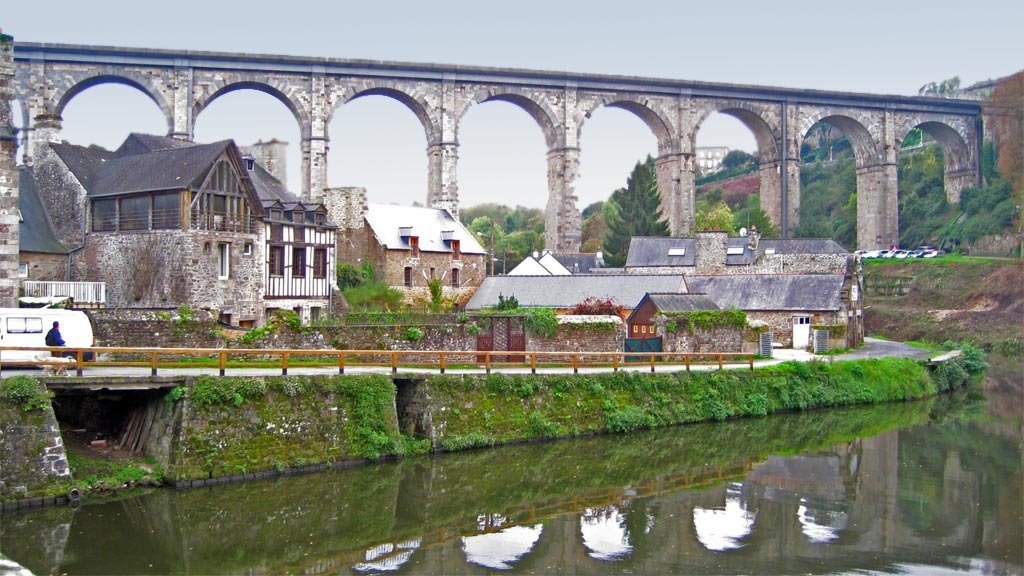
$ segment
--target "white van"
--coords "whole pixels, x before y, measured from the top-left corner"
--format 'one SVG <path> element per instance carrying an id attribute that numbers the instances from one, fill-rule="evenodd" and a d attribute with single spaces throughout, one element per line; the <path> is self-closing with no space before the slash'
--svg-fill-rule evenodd
<path id="1" fill-rule="evenodd" d="M 85 312 L 53 308 L 0 308 L 0 347 L 46 347 L 45 335 L 51 328 L 54 321 L 59 322 L 61 335 L 65 342 L 65 347 L 93 347 L 94 337 L 90 321 Z M 0 364 L 16 364 L 30 362 L 40 355 L 45 355 L 47 351 L 35 350 L 1 350 L 0 355 Z"/>

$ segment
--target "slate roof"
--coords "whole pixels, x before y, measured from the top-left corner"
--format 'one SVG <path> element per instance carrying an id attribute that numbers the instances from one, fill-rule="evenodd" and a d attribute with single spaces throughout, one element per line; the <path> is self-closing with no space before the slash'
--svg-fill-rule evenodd
<path id="1" fill-rule="evenodd" d="M 57 238 L 53 230 L 52 223 L 38 195 L 32 170 L 21 166 L 19 170 L 19 199 L 18 206 L 22 220 L 19 227 L 19 233 L 20 251 L 25 252 L 60 254 L 67 254 L 68 250 Z"/>
<path id="2" fill-rule="evenodd" d="M 199 144 L 185 147 L 165 149 L 109 160 L 93 179 L 92 186 L 87 188 L 89 197 L 97 197 L 147 191 L 174 190 L 200 186 L 217 158 L 221 156 L 233 142 L 229 140 L 207 144 Z"/>
<path id="3" fill-rule="evenodd" d="M 50 146 L 84 187 L 88 190 L 93 186 L 93 177 L 114 157 L 114 153 L 103 149 L 66 144 L 51 143 Z"/>
<path id="4" fill-rule="evenodd" d="M 292 203 L 299 202 L 300 198 L 286 189 L 282 182 L 281 182 L 257 162 L 252 170 L 248 171 L 250 177 L 256 190 L 257 194 L 266 207 L 268 201 L 272 202 L 275 200 L 285 203 Z"/>
<path id="5" fill-rule="evenodd" d="M 689 293 L 650 293 L 646 296 L 655 306 L 658 310 L 664 313 L 674 313 L 702 310 L 717 310 L 721 308 L 710 297 L 705 294 Z"/>
<path id="6" fill-rule="evenodd" d="M 376 204 L 368 204 L 365 219 L 380 244 L 388 249 L 405 250 L 410 248 L 407 237 L 401 236 L 400 227 L 412 227 L 411 235 L 419 237 L 419 250 L 427 252 L 451 252 L 450 244 L 442 239 L 442 232 L 451 231 L 454 239 L 460 240 L 460 252 L 467 254 L 485 254 L 486 252 L 473 235 L 463 224 L 452 217 L 446 210 L 429 208 Z"/>
<path id="7" fill-rule="evenodd" d="M 584 274 L 588 273 L 593 269 L 600 268 L 603 262 L 598 259 L 598 253 L 559 253 L 553 252 L 549 254 L 556 260 L 568 271 L 573 274 Z"/>
<path id="8" fill-rule="evenodd" d="M 145 135 L 132 134 L 116 153 L 98 149 L 66 144 L 52 144 L 51 146 L 85 188 L 89 197 L 97 197 L 135 192 L 182 189 L 190 186 L 197 187 L 201 184 L 212 164 L 233 143 L 229 140 L 208 144 L 195 144 L 184 142 L 177 147 L 148 150 L 142 143 L 157 144 L 152 141 L 139 138 Z M 160 141 L 173 140 L 160 137 Z"/>
<path id="9" fill-rule="evenodd" d="M 760 239 L 758 249 L 762 253 L 772 248 L 776 254 L 848 254 L 848 251 L 832 239 Z"/>
<path id="10" fill-rule="evenodd" d="M 686 276 L 685 281 L 688 293 L 705 293 L 722 309 L 739 309 L 747 311 L 813 311 L 838 310 L 841 305 L 841 291 L 845 276 L 820 274 L 778 275 L 751 274 L 747 275 L 703 276 Z"/>
<path id="11" fill-rule="evenodd" d="M 630 241 L 625 267 L 666 267 L 695 266 L 695 249 L 696 243 L 693 238 L 665 237 L 633 237 Z M 681 256 L 669 256 L 669 249 L 682 249 L 686 252 Z"/>
<path id="12" fill-rule="evenodd" d="M 495 306 L 499 295 L 515 296 L 521 307 L 571 308 L 588 297 L 611 298 L 618 304 L 626 308 L 634 308 L 648 292 L 677 292 L 682 290 L 682 275 L 652 275 L 630 274 L 621 275 L 602 274 L 596 275 L 548 276 L 488 276 L 467 304 L 466 308 L 472 310 Z"/>

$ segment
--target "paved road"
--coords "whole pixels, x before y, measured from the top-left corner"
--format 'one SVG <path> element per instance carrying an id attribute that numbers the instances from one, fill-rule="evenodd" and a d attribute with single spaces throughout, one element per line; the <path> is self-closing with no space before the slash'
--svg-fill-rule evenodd
<path id="1" fill-rule="evenodd" d="M 902 343 L 866 338 L 863 347 L 849 353 L 830 357 L 834 360 L 857 359 L 877 357 L 899 357 L 924 358 L 929 356 L 929 352 Z M 94 378 L 121 378 L 132 377 L 141 379 L 149 376 L 149 368 L 137 367 L 86 367 L 84 376 Z M 755 361 L 755 367 L 771 366 L 788 360 L 809 361 L 813 359 L 828 360 L 828 356 L 817 356 L 802 350 L 776 349 L 773 358 Z M 161 377 L 177 377 L 189 375 L 218 375 L 217 368 L 168 368 L 158 370 Z M 266 368 L 228 368 L 227 375 L 235 376 L 280 375 L 280 369 Z M 326 375 L 337 374 L 337 367 L 289 367 L 289 375 Z M 345 374 L 387 374 L 391 372 L 389 367 L 347 366 Z M 40 369 L 2 369 L 0 376 L 5 377 L 21 374 L 41 376 Z M 573 374 L 572 367 L 538 367 L 537 374 Z M 484 367 L 476 368 L 448 368 L 446 374 L 478 374 L 485 373 Z M 499 367 L 491 371 L 513 374 L 530 374 L 530 367 Z M 656 372 L 673 372 L 687 370 L 684 364 L 657 364 Z M 436 374 L 439 370 L 424 368 L 399 368 L 399 374 Z M 619 367 L 625 371 L 650 372 L 650 366 L 643 363 Z M 580 366 L 579 373 L 595 373 L 612 371 L 610 367 L 590 367 Z M 717 370 L 717 365 L 691 366 L 691 370 Z M 747 364 L 725 365 L 729 369 L 747 369 Z"/>

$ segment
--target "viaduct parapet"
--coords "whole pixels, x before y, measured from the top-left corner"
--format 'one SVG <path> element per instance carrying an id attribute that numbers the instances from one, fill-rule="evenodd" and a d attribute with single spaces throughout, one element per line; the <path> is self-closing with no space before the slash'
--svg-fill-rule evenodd
<path id="1" fill-rule="evenodd" d="M 696 134 L 704 120 L 715 111 L 737 118 L 753 132 L 759 149 L 762 206 L 785 237 L 798 225 L 800 198 L 799 166 L 801 142 L 813 124 L 824 121 L 840 129 L 852 143 L 857 162 L 858 244 L 860 248 L 881 248 L 898 241 L 897 153 L 907 132 L 920 127 L 942 147 L 945 160 L 945 183 L 948 200 L 957 203 L 962 189 L 980 184 L 981 104 L 973 101 L 837 92 L 606 75 L 433 64 L 33 43 L 16 43 L 14 93 L 23 116 L 25 154 L 30 160 L 45 143 L 59 140 L 63 110 L 76 94 L 97 84 L 116 83 L 136 87 L 156 103 L 166 118 L 168 135 L 191 140 L 197 116 L 219 96 L 241 89 L 259 90 L 280 100 L 294 115 L 301 135 L 303 196 L 318 196 L 327 186 L 328 127 L 335 111 L 354 99 L 370 95 L 388 96 L 407 106 L 419 120 L 426 135 L 428 163 L 427 205 L 458 211 L 460 200 L 457 173 L 460 122 L 469 108 L 486 101 L 504 101 L 524 109 L 542 129 L 548 151 L 548 198 L 546 212 L 546 248 L 563 253 L 579 250 L 582 223 L 575 190 L 579 169 L 581 128 L 594 111 L 603 106 L 621 108 L 638 116 L 658 139 L 656 170 L 662 209 L 673 235 L 689 235 L 694 231 Z"/>

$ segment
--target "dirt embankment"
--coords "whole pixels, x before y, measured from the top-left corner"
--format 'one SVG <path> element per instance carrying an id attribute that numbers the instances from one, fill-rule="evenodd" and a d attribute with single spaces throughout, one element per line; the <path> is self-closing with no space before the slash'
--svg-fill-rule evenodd
<path id="1" fill-rule="evenodd" d="M 1007 355 L 1024 354 L 1024 261 L 1011 259 L 959 259 L 919 260 L 890 263 L 869 263 L 865 267 L 867 333 L 902 340 L 919 340 L 940 344 L 945 341 L 969 341 L 988 350 Z"/>

